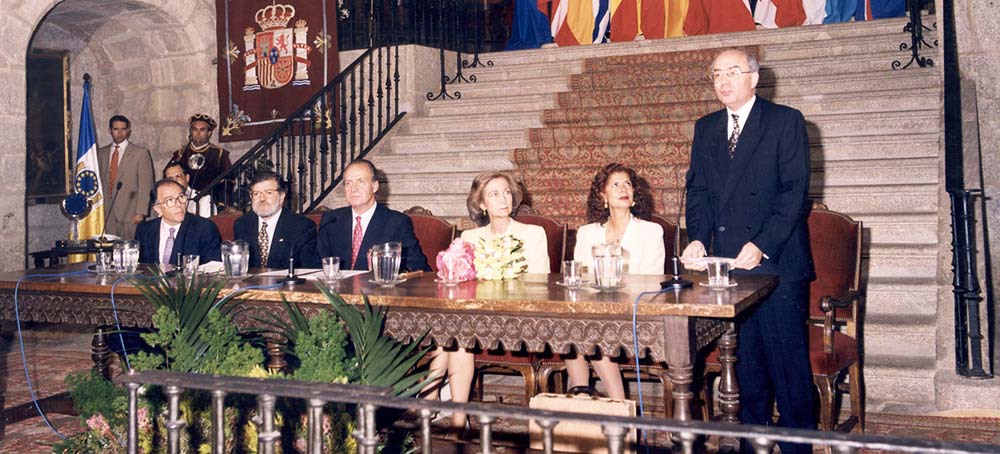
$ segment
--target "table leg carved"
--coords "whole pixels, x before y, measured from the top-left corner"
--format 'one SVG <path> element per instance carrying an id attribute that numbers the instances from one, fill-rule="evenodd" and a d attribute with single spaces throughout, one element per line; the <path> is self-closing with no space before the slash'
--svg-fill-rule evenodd
<path id="1" fill-rule="evenodd" d="M 728 328 L 719 341 L 720 354 L 719 359 L 721 367 L 720 382 L 718 399 L 722 415 L 719 420 L 726 423 L 737 424 L 740 422 L 738 415 L 740 410 L 739 396 L 740 390 L 735 371 L 736 358 L 735 353 L 738 341 L 735 324 L 727 322 Z M 721 438 L 720 443 L 720 451 L 727 449 L 734 451 L 739 451 L 739 441 L 733 438 Z"/>
<path id="2" fill-rule="evenodd" d="M 692 417 L 691 406 L 693 398 L 693 393 L 691 389 L 693 378 L 692 332 L 692 322 L 690 318 L 677 316 L 667 316 L 665 320 L 664 340 L 667 347 L 665 360 L 668 366 L 668 376 L 672 384 L 673 414 L 674 419 L 681 421 L 690 421 Z"/>
<path id="3" fill-rule="evenodd" d="M 102 328 L 98 328 L 94 334 L 91 347 L 91 357 L 94 364 L 94 370 L 106 379 L 111 380 L 110 362 L 111 360 L 111 351 L 108 342 L 107 337 Z"/>

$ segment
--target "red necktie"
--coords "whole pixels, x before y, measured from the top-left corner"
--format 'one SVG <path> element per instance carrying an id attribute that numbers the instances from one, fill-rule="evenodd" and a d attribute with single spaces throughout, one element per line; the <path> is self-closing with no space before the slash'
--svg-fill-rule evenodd
<path id="1" fill-rule="evenodd" d="M 115 186 L 117 178 L 119 163 L 118 165 L 119 157 L 119 146 L 120 145 L 116 144 L 110 161 L 109 168 L 109 178 L 108 187 L 111 188 L 111 192 L 109 194 L 114 191 Z"/>
<path id="2" fill-rule="evenodd" d="M 363 237 L 362 225 L 361 216 L 356 216 L 356 223 L 353 230 L 352 241 L 352 250 L 351 269 L 354 269 L 355 265 L 362 241 Z"/>

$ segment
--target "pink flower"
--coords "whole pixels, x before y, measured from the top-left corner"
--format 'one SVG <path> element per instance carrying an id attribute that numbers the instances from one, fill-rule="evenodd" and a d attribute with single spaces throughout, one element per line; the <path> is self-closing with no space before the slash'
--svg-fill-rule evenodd
<path id="1" fill-rule="evenodd" d="M 151 428 L 151 421 L 149 418 L 149 413 L 148 409 L 144 407 L 140 407 L 137 411 L 137 423 L 140 430 L 145 429 Z"/>
<path id="2" fill-rule="evenodd" d="M 100 414 L 96 414 L 90 418 L 86 422 L 87 426 L 92 430 L 97 432 L 103 436 L 108 437 L 111 433 L 111 429 L 104 417 Z"/>
<path id="3" fill-rule="evenodd" d="M 475 251 L 475 247 L 470 243 L 464 241 L 460 238 L 456 238 L 446 250 L 439 252 L 436 259 L 436 263 L 438 270 L 438 277 L 444 280 L 448 280 L 449 274 L 453 276 L 459 281 L 464 281 L 471 280 L 476 278 L 476 272 L 474 263 Z"/>

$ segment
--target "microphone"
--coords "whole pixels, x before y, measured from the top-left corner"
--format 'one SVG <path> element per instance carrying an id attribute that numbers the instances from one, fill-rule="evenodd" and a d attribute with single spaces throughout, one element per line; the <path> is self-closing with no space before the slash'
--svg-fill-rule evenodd
<path id="1" fill-rule="evenodd" d="M 676 231 L 673 251 L 673 256 L 671 260 L 672 268 L 672 278 L 661 282 L 660 284 L 662 289 L 666 289 L 670 288 L 675 290 L 679 290 L 693 287 L 692 282 L 681 277 L 680 261 L 679 256 L 679 243 L 680 219 L 685 202 L 687 186 L 685 185 L 678 206 L 677 214 L 675 220 Z"/>
<path id="2" fill-rule="evenodd" d="M 302 284 L 306 282 L 303 278 L 297 276 L 295 272 L 295 268 L 294 264 L 295 260 L 293 256 L 289 256 L 289 266 L 287 275 L 283 278 L 277 281 L 284 284 L 293 285 Z"/>
<path id="3" fill-rule="evenodd" d="M 122 187 L 123 187 L 123 181 L 118 181 L 115 186 L 114 193 L 107 210 L 108 213 L 112 212 L 114 205 Z M 107 242 L 106 235 L 106 230 L 107 226 L 110 216 L 104 218 L 104 222 L 99 240 L 102 244 Z"/>

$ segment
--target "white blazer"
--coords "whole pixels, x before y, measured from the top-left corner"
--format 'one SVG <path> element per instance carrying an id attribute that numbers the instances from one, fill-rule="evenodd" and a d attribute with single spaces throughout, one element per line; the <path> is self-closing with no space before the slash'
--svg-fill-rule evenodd
<path id="1" fill-rule="evenodd" d="M 522 252 L 527 262 L 527 273 L 538 274 L 548 274 L 550 270 L 550 263 L 548 255 L 546 232 L 542 227 L 518 222 L 512 219 L 505 232 L 500 235 L 493 235 L 488 225 L 462 232 L 461 239 L 478 247 L 480 238 L 492 238 L 509 234 L 519 239 L 524 243 Z"/>
<path id="2" fill-rule="evenodd" d="M 665 252 L 663 242 L 663 230 L 661 226 L 655 223 L 632 217 L 625 229 L 621 242 L 625 272 L 629 274 L 649 274 L 660 275 L 664 274 Z M 590 223 L 582 226 L 578 229 L 574 254 L 574 259 L 591 269 L 593 260 L 592 253 L 592 247 L 606 242 L 606 226 L 598 223 Z"/>

